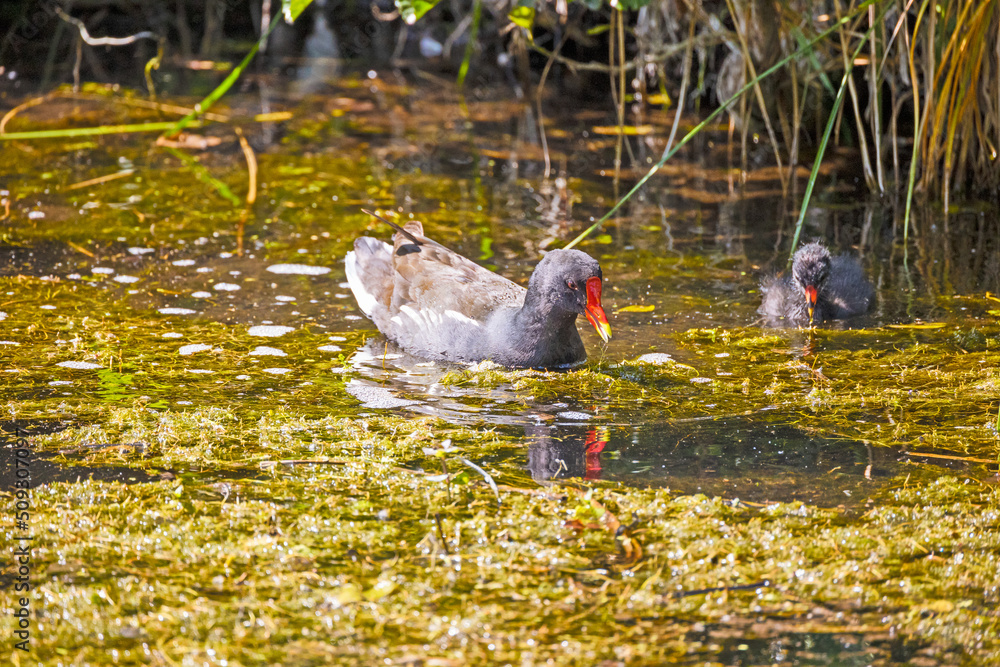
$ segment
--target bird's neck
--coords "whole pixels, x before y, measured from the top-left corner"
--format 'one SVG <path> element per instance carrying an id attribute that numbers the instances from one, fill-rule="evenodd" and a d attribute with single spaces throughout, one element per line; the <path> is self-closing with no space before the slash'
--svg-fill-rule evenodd
<path id="1" fill-rule="evenodd" d="M 516 326 L 520 329 L 534 333 L 540 339 L 547 339 L 556 338 L 572 327 L 575 331 L 576 313 L 554 308 L 551 304 L 543 302 L 533 291 L 529 290 L 525 297 L 523 305 L 515 317 Z"/>
<path id="2" fill-rule="evenodd" d="M 531 349 L 521 349 L 521 353 L 525 356 L 524 364 L 530 366 L 553 366 L 576 362 L 585 355 L 580 337 L 576 327 L 577 313 L 554 309 L 550 305 L 546 308 L 540 301 L 532 298 L 529 292 L 522 307 L 514 316 L 513 321 L 515 336 L 522 341 L 531 341 L 530 345 Z M 558 349 L 561 358 L 548 358 L 547 354 Z"/>

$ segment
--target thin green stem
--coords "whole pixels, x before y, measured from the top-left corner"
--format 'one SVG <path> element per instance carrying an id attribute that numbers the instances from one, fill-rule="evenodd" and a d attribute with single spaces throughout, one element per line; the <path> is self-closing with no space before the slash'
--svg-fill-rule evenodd
<path id="1" fill-rule="evenodd" d="M 469 39 L 466 45 L 465 51 L 457 80 L 457 84 L 459 88 L 463 87 L 468 72 L 476 41 L 476 36 L 478 35 L 481 16 L 482 0 L 475 0 L 473 8 L 473 19 L 470 31 Z"/>
<path id="2" fill-rule="evenodd" d="M 182 131 L 200 115 L 206 111 L 231 88 L 243 73 L 259 50 L 261 46 L 278 24 L 283 18 L 281 13 L 277 13 L 272 20 L 268 28 L 258 41 L 237 67 L 233 69 L 223 82 L 199 103 L 195 107 L 193 111 L 175 123 L 172 128 L 167 131 L 164 136 L 171 137 Z"/>
<path id="3" fill-rule="evenodd" d="M 41 130 L 5 133 L 0 134 L 0 140 L 26 140 L 64 138 L 146 132 L 158 132 L 170 129 L 176 124 L 173 120 L 166 122 L 159 122 L 79 128 L 66 128 L 54 130 Z M 200 121 L 197 125 L 201 125 Z"/>

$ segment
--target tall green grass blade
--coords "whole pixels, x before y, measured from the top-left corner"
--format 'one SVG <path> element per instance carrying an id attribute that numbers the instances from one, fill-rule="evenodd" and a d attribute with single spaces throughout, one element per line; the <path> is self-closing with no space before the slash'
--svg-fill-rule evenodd
<path id="1" fill-rule="evenodd" d="M 400 13 L 401 17 L 407 25 L 412 25 L 425 14 L 436 6 L 440 0 L 396 0 L 396 6 Z"/>
<path id="2" fill-rule="evenodd" d="M 794 26 L 790 29 L 790 33 L 798 45 L 805 50 L 802 52 L 816 73 L 823 87 L 831 97 L 836 94 L 833 85 L 814 51 L 811 47 L 812 43 L 807 43 L 805 36 L 798 27 Z"/>
<path id="3" fill-rule="evenodd" d="M 482 0 L 475 0 L 473 10 L 473 19 L 468 42 L 467 41 L 462 63 L 459 72 L 457 80 L 457 84 L 460 89 L 463 86 L 468 72 L 476 41 L 479 30 L 481 16 Z"/>
<path id="4" fill-rule="evenodd" d="M 66 128 L 54 130 L 42 130 L 4 133 L 0 135 L 0 141 L 7 140 L 25 140 L 70 138 L 91 136 L 148 132 L 162 132 L 175 126 L 175 121 L 159 122 L 79 128 Z M 202 122 L 198 121 L 195 126 L 200 127 Z"/>
<path id="5" fill-rule="evenodd" d="M 904 251 L 903 260 L 904 268 L 908 268 L 908 234 L 910 226 L 911 214 L 911 209 L 917 173 L 917 168 L 919 152 L 917 140 L 921 133 L 920 123 L 918 123 L 913 134 L 915 138 L 908 179 L 904 213 L 904 227 L 903 231 Z"/>
<path id="6" fill-rule="evenodd" d="M 283 18 L 280 14 L 274 17 L 265 32 L 237 67 L 233 69 L 223 82 L 218 86 L 196 106 L 195 110 L 175 123 L 164 135 L 168 137 L 173 136 L 180 132 L 193 122 L 198 116 L 206 111 L 228 91 L 243 73 L 259 50 L 261 45 L 267 38 Z"/>
<path id="7" fill-rule="evenodd" d="M 294 23 L 304 10 L 311 4 L 312 0 L 283 0 L 282 4 L 284 17 L 289 24 Z"/>
<path id="8" fill-rule="evenodd" d="M 833 128 L 836 124 L 836 120 L 843 103 L 849 78 L 853 69 L 853 57 L 846 69 L 839 88 L 818 148 L 812 169 L 805 190 L 791 245 L 790 253 L 787 263 L 787 267 L 791 266 L 793 255 L 798 246 L 809 202 L 817 180 L 818 174 Z M 855 52 L 854 57 L 860 52 L 860 48 Z"/>

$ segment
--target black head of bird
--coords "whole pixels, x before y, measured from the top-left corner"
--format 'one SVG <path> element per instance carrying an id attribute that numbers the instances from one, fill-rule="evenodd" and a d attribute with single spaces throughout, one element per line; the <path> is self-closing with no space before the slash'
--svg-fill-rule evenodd
<path id="1" fill-rule="evenodd" d="M 812 325 L 819 296 L 823 293 L 831 268 L 831 256 L 828 250 L 818 243 L 811 243 L 800 248 L 794 255 L 792 267 L 792 275 L 795 282 L 803 291 L 807 304 L 807 309 L 810 325 Z"/>

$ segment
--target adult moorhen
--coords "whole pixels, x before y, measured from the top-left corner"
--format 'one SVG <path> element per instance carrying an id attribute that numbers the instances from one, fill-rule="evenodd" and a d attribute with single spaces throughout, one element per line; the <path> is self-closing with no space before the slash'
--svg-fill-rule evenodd
<path id="1" fill-rule="evenodd" d="M 375 215 L 396 230 L 393 246 L 369 237 L 359 237 L 345 259 L 347 279 L 361 310 L 372 319 L 380 331 L 410 353 L 430 358 L 470 362 L 489 360 L 507 367 L 553 368 L 575 365 L 586 360 L 586 351 L 575 324 L 578 314 L 583 314 L 606 343 L 612 333 L 601 303 L 602 273 L 597 261 L 578 250 L 554 250 L 547 253 L 532 272 L 527 290 L 423 236 L 422 223 L 413 221 L 402 227 Z"/>
<path id="2" fill-rule="evenodd" d="M 761 287 L 764 296 L 762 304 L 758 311 L 769 326 L 800 326 L 829 320 L 850 318 L 867 312 L 872 302 L 874 291 L 856 260 L 846 255 L 833 257 L 823 245 L 815 242 L 802 246 L 793 257 L 791 275 L 774 276 L 764 281 Z"/>

